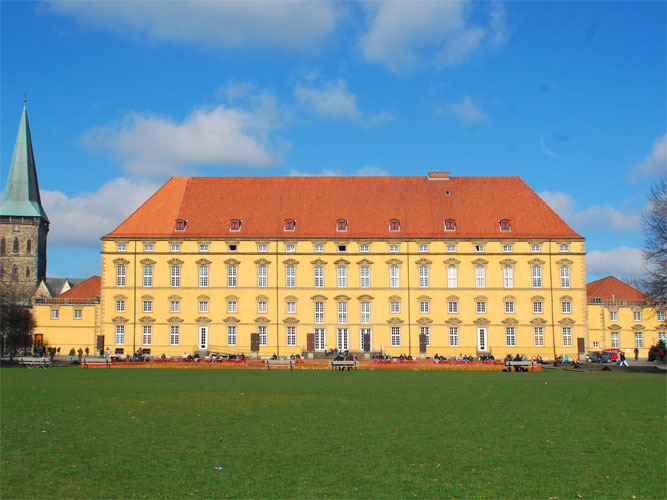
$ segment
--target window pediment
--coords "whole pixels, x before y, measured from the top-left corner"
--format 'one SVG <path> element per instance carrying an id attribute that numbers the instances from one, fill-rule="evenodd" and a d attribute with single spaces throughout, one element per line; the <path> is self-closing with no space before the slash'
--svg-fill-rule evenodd
<path id="1" fill-rule="evenodd" d="M 157 262 L 154 260 L 149 258 L 145 258 L 145 259 L 140 260 L 140 263 L 145 266 L 151 266 L 155 264 Z"/>
<path id="2" fill-rule="evenodd" d="M 394 317 L 390 319 L 386 322 L 393 325 L 400 324 L 404 323 L 405 322 L 401 319 L 396 317 Z"/>
<path id="3" fill-rule="evenodd" d="M 258 295 L 260 296 L 256 296 L 256 301 L 265 302 L 269 300 L 269 297 L 265 295 Z"/>
<path id="4" fill-rule="evenodd" d="M 195 319 L 195 322 L 199 324 L 204 323 L 210 323 L 212 320 L 209 318 L 204 316 L 200 316 Z"/>
<path id="5" fill-rule="evenodd" d="M 227 324 L 232 324 L 240 323 L 240 321 L 238 318 L 234 317 L 227 317 L 223 319 L 223 322 Z"/>
<path id="6" fill-rule="evenodd" d="M 224 263 L 228 266 L 239 266 L 239 265 L 241 262 L 233 258 L 231 258 L 224 261 Z"/>
<path id="7" fill-rule="evenodd" d="M 516 300 L 517 299 L 513 296 L 510 295 L 503 297 L 503 301 L 506 302 L 515 302 Z"/>
<path id="8" fill-rule="evenodd" d="M 334 300 L 339 302 L 342 301 L 348 301 L 352 299 L 348 296 L 344 295 L 338 295 L 333 298 Z"/>
<path id="9" fill-rule="evenodd" d="M 340 267 L 347 266 L 351 263 L 350 262 L 344 259 L 339 259 L 333 262 L 336 267 Z"/>
<path id="10" fill-rule="evenodd" d="M 545 264 L 545 261 L 541 259 L 535 258 L 530 260 L 529 259 L 528 263 L 531 267 L 542 266 Z"/>
<path id="11" fill-rule="evenodd" d="M 489 261 L 485 259 L 479 258 L 478 258 L 472 261 L 472 263 L 473 265 L 478 266 L 484 266 L 488 265 Z"/>
<path id="12" fill-rule="evenodd" d="M 270 319 L 265 317 L 258 317 L 254 319 L 254 322 L 257 324 L 266 324 L 270 323 Z"/>
<path id="13" fill-rule="evenodd" d="M 448 266 L 453 266 L 455 267 L 459 265 L 460 264 L 460 260 L 454 258 L 451 258 L 447 259 L 443 262 Z"/>
<path id="14" fill-rule="evenodd" d="M 362 302 L 368 302 L 374 300 L 374 297 L 373 297 L 369 295 L 365 294 L 357 297 L 357 301 L 358 300 Z"/>
<path id="15" fill-rule="evenodd" d="M 254 263 L 258 266 L 268 266 L 271 262 L 268 260 L 264 258 L 261 258 L 254 261 Z"/>
<path id="16" fill-rule="evenodd" d="M 293 295 L 289 295 L 283 298 L 285 299 L 282 300 L 289 302 L 297 302 L 298 300 L 299 299 L 295 296 Z"/>
<path id="17" fill-rule="evenodd" d="M 172 295 L 168 297 L 169 302 L 170 301 L 180 301 L 181 299 L 181 297 L 177 295 Z"/>
<path id="18" fill-rule="evenodd" d="M 357 264 L 361 266 L 369 266 L 373 264 L 373 261 L 371 261 L 365 258 L 364 258 L 359 261 L 357 261 Z"/>
<path id="19" fill-rule="evenodd" d="M 183 323 L 184 320 L 182 318 L 174 316 L 170 317 L 167 320 L 168 323 Z"/>
<path id="20" fill-rule="evenodd" d="M 167 261 L 167 263 L 171 266 L 180 266 L 185 262 L 182 260 L 177 258 L 173 258 Z"/>
<path id="21" fill-rule="evenodd" d="M 393 258 L 388 260 L 387 259 L 386 263 L 391 266 L 400 266 L 402 263 L 401 259 Z"/>
<path id="22" fill-rule="evenodd" d="M 537 295 L 530 298 L 532 299 L 529 299 L 533 302 L 542 302 L 545 300 L 543 296 Z"/>
<path id="23" fill-rule="evenodd" d="M 515 326 L 519 323 L 518 322 L 516 319 L 512 318 L 507 318 L 503 320 L 502 319 L 502 324 L 506 325 L 507 326 Z"/>
<path id="24" fill-rule="evenodd" d="M 127 318 L 119 316 L 113 317 L 111 321 L 115 324 L 123 324 L 128 322 L 129 321 Z"/>
<path id="25" fill-rule="evenodd" d="M 565 318 L 560 320 L 559 319 L 559 324 L 563 325 L 564 326 L 571 326 L 575 324 L 575 321 L 570 318 Z"/>
<path id="26" fill-rule="evenodd" d="M 298 265 L 300 263 L 296 259 L 290 258 L 283 261 L 283 263 L 284 265 L 293 267 L 294 266 Z"/>
<path id="27" fill-rule="evenodd" d="M 127 259 L 121 258 L 116 258 L 118 259 L 114 259 L 113 262 L 116 266 L 121 265 L 127 265 L 130 263 Z"/>
<path id="28" fill-rule="evenodd" d="M 608 329 L 614 331 L 619 331 L 623 328 L 619 325 L 617 324 L 613 324 L 609 326 Z"/>
<path id="29" fill-rule="evenodd" d="M 311 297 L 311 300 L 318 302 L 326 301 L 328 299 L 326 296 L 320 295 L 315 295 Z"/>
<path id="30" fill-rule="evenodd" d="M 421 266 L 430 266 L 432 263 L 432 261 L 428 259 L 425 258 L 421 258 L 416 261 L 415 262 L 416 265 Z"/>
<path id="31" fill-rule="evenodd" d="M 515 265 L 516 265 L 517 261 L 508 258 L 500 261 L 500 265 L 504 267 L 511 267 Z"/>
<path id="32" fill-rule="evenodd" d="M 476 302 L 484 302 L 488 301 L 488 298 L 486 296 L 480 295 L 478 296 L 476 296 L 473 300 Z"/>
<path id="33" fill-rule="evenodd" d="M 393 295 L 389 297 L 389 301 L 392 302 L 400 302 L 402 300 L 400 296 L 394 295 Z"/>
<path id="34" fill-rule="evenodd" d="M 311 262 L 311 264 L 315 266 L 324 266 L 328 263 L 320 258 L 317 259 Z"/>
<path id="35" fill-rule="evenodd" d="M 417 300 L 421 302 L 429 302 L 432 300 L 431 297 L 424 295 L 420 295 L 422 296 L 417 297 Z"/>
<path id="36" fill-rule="evenodd" d="M 572 260 L 568 259 L 561 259 L 557 261 L 555 263 L 561 267 L 568 267 L 572 266 L 574 262 Z"/>
<path id="37" fill-rule="evenodd" d="M 451 295 L 447 297 L 447 301 L 450 302 L 455 302 L 459 301 L 459 297 L 454 295 Z"/>
<path id="38" fill-rule="evenodd" d="M 462 322 L 463 321 L 458 318 L 453 317 L 448 319 L 445 322 L 447 325 L 454 326 L 460 325 Z"/>
<path id="39" fill-rule="evenodd" d="M 417 323 L 421 325 L 428 325 L 433 323 L 433 321 L 429 318 L 424 317 L 417 320 Z"/>
<path id="40" fill-rule="evenodd" d="M 488 319 L 484 318 L 477 318 L 473 323 L 477 325 L 486 325 L 490 324 L 490 321 Z"/>
<path id="41" fill-rule="evenodd" d="M 213 262 L 207 259 L 203 258 L 198 260 L 195 263 L 199 266 L 208 266 Z"/>
<path id="42" fill-rule="evenodd" d="M 154 299 L 155 298 L 151 295 L 143 295 L 141 298 L 142 301 L 150 301 Z"/>
<path id="43" fill-rule="evenodd" d="M 209 300 L 209 296 L 205 295 L 202 294 L 197 297 L 197 300 L 201 301 L 205 301 Z"/>
<path id="44" fill-rule="evenodd" d="M 535 326 L 542 326 L 546 325 L 546 320 L 545 320 L 542 318 L 535 318 L 530 321 L 531 324 Z"/>
<path id="45" fill-rule="evenodd" d="M 148 316 L 144 316 L 139 319 L 139 322 L 143 324 L 148 323 L 152 323 L 156 320 L 153 318 Z"/>
<path id="46" fill-rule="evenodd" d="M 288 317 L 283 320 L 283 323 L 289 325 L 295 325 L 299 323 L 300 321 L 300 320 L 294 317 Z"/>
<path id="47" fill-rule="evenodd" d="M 571 296 L 567 295 L 563 296 L 561 296 L 560 299 L 561 302 L 572 302 L 573 300 L 573 298 Z"/>
<path id="48" fill-rule="evenodd" d="M 116 295 L 113 297 L 114 301 L 123 300 L 127 300 L 127 296 L 123 295 Z"/>

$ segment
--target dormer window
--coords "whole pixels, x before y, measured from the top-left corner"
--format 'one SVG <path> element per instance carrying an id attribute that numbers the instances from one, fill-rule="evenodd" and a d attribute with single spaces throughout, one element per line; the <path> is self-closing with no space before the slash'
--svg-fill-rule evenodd
<path id="1" fill-rule="evenodd" d="M 446 219 L 444 222 L 444 230 L 448 232 L 451 231 L 456 231 L 456 223 L 455 219 Z"/>
<path id="2" fill-rule="evenodd" d="M 187 221 L 183 219 L 176 219 L 175 224 L 175 226 L 174 230 L 177 231 L 185 231 L 187 223 Z"/>
<path id="3" fill-rule="evenodd" d="M 229 230 L 232 231 L 240 231 L 242 222 L 240 219 L 231 219 L 230 222 L 230 226 Z"/>
<path id="4" fill-rule="evenodd" d="M 285 219 L 284 224 L 284 231 L 293 231 L 295 230 L 296 222 L 294 219 Z"/>
<path id="5" fill-rule="evenodd" d="M 389 231 L 400 231 L 400 220 L 398 219 L 393 219 L 389 220 Z"/>
<path id="6" fill-rule="evenodd" d="M 511 231 L 511 220 L 507 219 L 500 219 L 499 222 L 500 231 L 507 232 Z"/>
<path id="7" fill-rule="evenodd" d="M 343 232 L 347 231 L 348 223 L 349 222 L 345 219 L 338 219 L 336 222 L 336 227 L 338 232 Z"/>

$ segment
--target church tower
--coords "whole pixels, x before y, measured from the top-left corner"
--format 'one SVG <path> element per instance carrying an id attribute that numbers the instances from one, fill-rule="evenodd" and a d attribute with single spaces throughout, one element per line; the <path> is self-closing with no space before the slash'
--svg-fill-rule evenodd
<path id="1" fill-rule="evenodd" d="M 42 279 L 46 278 L 46 263 L 47 234 L 49 229 L 49 220 L 42 206 L 41 201 L 25 100 L 5 191 L 0 207 L 0 292 L 5 296 L 0 299 L 22 302 L 27 302 Z"/>

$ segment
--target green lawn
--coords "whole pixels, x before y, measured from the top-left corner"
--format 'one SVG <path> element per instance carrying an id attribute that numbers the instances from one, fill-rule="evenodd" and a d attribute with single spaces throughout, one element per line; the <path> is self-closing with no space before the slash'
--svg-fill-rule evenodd
<path id="1" fill-rule="evenodd" d="M 662 374 L 545 372 L 541 373 L 370 371 L 349 372 L 134 369 L 86 369 L 72 368 L 41 369 L 1 368 L 2 409 L 1 476 L 2 498 L 183 498 L 187 497 L 246 498 L 551 498 L 666 498 L 666 379 Z"/>

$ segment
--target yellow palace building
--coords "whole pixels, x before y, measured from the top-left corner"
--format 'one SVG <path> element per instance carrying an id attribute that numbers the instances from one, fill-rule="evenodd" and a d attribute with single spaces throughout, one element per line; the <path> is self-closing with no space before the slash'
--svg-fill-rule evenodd
<path id="1" fill-rule="evenodd" d="M 114 354 L 129 354 L 141 349 L 153 355 L 220 352 L 262 356 L 300 354 L 308 356 L 334 347 L 368 356 L 377 353 L 418 356 L 473 354 L 492 354 L 496 357 L 519 353 L 553 359 L 553 355 L 582 353 L 588 348 L 587 305 L 585 274 L 585 242 L 518 177 L 454 177 L 443 171 L 419 177 L 173 177 L 117 228 L 102 238 L 100 325 L 94 344 L 108 346 Z"/>

